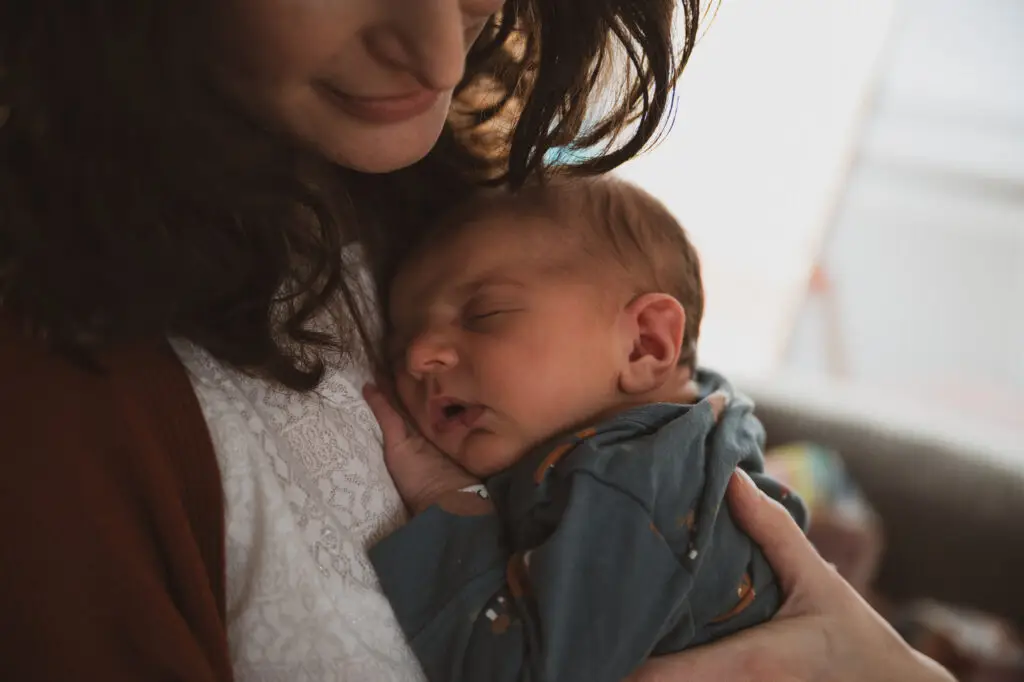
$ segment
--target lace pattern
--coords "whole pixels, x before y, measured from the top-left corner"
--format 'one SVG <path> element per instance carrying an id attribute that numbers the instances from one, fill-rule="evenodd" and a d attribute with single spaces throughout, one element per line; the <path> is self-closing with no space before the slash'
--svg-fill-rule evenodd
<path id="1" fill-rule="evenodd" d="M 404 508 L 383 463 L 378 425 L 359 392 L 369 376 L 365 364 L 357 359 L 336 359 L 316 394 L 297 394 L 225 367 L 200 348 L 183 341 L 172 344 L 189 372 L 213 440 L 225 488 L 226 518 L 228 636 L 237 680 L 380 682 L 424 679 L 380 588 L 365 549 L 404 522 Z"/>

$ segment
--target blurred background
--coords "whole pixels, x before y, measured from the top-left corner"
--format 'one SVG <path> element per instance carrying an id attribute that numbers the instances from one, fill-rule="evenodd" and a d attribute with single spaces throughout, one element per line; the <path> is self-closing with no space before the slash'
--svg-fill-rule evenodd
<path id="1" fill-rule="evenodd" d="M 1006 433 L 1024 454 L 1024 3 L 1019 0 L 772 0 L 725 0 L 709 20 L 680 86 L 675 125 L 654 150 L 621 171 L 662 198 L 683 221 L 702 251 L 707 272 L 708 310 L 701 347 L 705 363 L 753 381 L 785 380 L 868 393 L 880 402 L 896 402 L 937 422 L 951 419 Z"/>
<path id="2" fill-rule="evenodd" d="M 663 200 L 687 228 L 703 255 L 707 303 L 700 350 L 702 363 L 721 370 L 755 398 L 769 437 L 768 469 L 807 499 L 813 515 L 809 534 L 821 552 L 918 647 L 968 681 L 1024 680 L 1024 418 L 1024 0 L 725 0 L 712 9 L 678 91 L 676 121 L 657 147 L 619 171 Z"/>

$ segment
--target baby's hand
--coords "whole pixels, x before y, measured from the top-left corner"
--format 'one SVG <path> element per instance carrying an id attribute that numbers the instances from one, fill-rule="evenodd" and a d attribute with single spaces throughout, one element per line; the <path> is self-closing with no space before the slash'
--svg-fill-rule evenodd
<path id="1" fill-rule="evenodd" d="M 715 421 L 717 422 L 723 412 L 728 405 L 729 401 L 729 396 L 725 393 L 720 391 L 710 395 L 707 399 L 711 406 Z"/>
<path id="2" fill-rule="evenodd" d="M 447 494 L 481 483 L 448 458 L 412 428 L 394 408 L 385 394 L 373 384 L 367 384 L 363 390 L 364 397 L 381 426 L 385 463 L 404 502 L 412 514 L 419 514 Z"/>

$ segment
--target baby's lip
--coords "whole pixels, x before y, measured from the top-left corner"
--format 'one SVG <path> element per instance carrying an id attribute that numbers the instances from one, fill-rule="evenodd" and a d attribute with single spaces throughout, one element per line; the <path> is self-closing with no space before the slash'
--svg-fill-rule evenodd
<path id="1" fill-rule="evenodd" d="M 439 435 L 447 433 L 460 427 L 467 428 L 472 428 L 482 415 L 485 409 L 483 405 L 466 402 L 450 396 L 438 396 L 429 401 L 428 412 L 432 430 Z"/>

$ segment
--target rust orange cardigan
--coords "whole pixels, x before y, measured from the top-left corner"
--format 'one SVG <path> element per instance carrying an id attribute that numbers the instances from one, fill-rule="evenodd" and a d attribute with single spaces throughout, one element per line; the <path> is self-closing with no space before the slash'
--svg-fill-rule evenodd
<path id="1" fill-rule="evenodd" d="M 208 432 L 186 372 L 166 341 L 115 349 L 100 357 L 103 373 L 84 369 L 18 333 L 10 319 L 0 315 L 0 548 L 0 678 L 7 680 L 186 680 L 190 682 L 228 682 L 232 679 L 225 626 L 224 511 L 219 471 Z"/>

